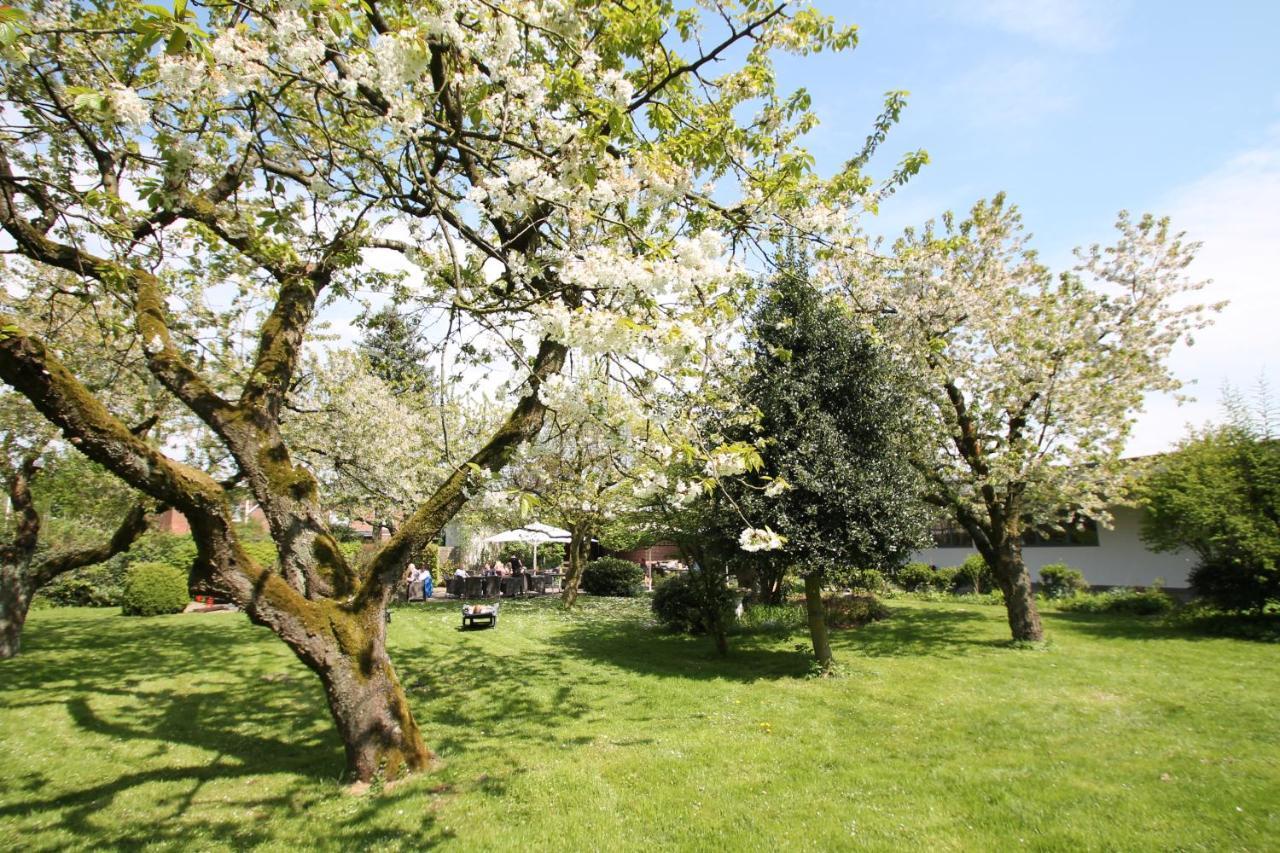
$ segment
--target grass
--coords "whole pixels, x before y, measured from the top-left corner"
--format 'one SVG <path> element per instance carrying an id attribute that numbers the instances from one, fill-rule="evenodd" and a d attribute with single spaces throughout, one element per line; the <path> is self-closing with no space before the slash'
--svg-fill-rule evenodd
<path id="1" fill-rule="evenodd" d="M 737 636 L 730 660 L 716 660 L 706 639 L 661 635 L 650 627 L 642 603 L 585 599 L 579 615 L 563 615 L 548 600 L 505 605 L 498 630 L 460 633 L 456 604 L 435 604 L 397 611 L 390 631 L 393 655 L 429 741 L 445 760 L 439 771 L 374 797 L 341 794 L 342 749 L 331 731 L 318 683 L 271 635 L 235 614 L 125 619 L 104 610 L 45 610 L 32 613 L 21 658 L 0 665 L 0 844 L 31 851 L 144 847 L 152 849 L 418 849 L 643 850 L 798 849 L 1274 849 L 1280 834 L 1280 646 L 1212 638 L 1132 617 L 1047 613 L 1048 645 L 1037 649 L 1011 649 L 1000 609 L 975 605 L 894 600 L 891 619 L 833 635 L 844 679 L 806 679 L 805 634 L 770 631 Z"/>

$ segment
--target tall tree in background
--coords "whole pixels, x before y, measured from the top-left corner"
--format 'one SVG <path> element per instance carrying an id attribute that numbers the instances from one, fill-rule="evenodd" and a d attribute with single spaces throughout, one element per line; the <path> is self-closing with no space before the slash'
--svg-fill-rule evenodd
<path id="1" fill-rule="evenodd" d="M 778 92 L 770 55 L 851 48 L 856 38 L 810 8 L 716 1 L 708 15 L 664 1 L 635 4 L 321 1 L 302 10 L 290 3 L 155 6 L 124 0 L 95 4 L 75 1 L 8 12 L 0 71 L 0 224 L 33 281 L 63 270 L 88 302 L 114 304 L 128 317 L 152 377 L 186 408 L 264 512 L 280 561 L 264 566 L 245 551 L 235 526 L 224 480 L 180 462 L 137 436 L 46 338 L 16 315 L 0 315 L 0 377 L 23 395 L 79 449 L 139 491 L 184 513 L 200 553 L 194 570 L 276 634 L 321 679 L 352 777 L 362 781 L 423 769 L 432 759 L 387 653 L 384 614 L 408 561 L 542 427 L 546 408 L 539 392 L 575 349 L 675 383 L 698 372 L 710 333 L 732 319 L 733 249 L 748 251 L 793 234 L 844 246 L 852 241 L 854 215 L 917 169 L 924 158 L 913 154 L 878 189 L 861 171 L 902 105 L 893 94 L 865 148 L 830 180 L 820 180 L 797 141 L 814 123 L 807 96 Z M 327 304 L 359 289 L 394 289 L 400 306 L 450 318 L 441 356 L 460 367 L 498 358 L 509 372 L 500 424 L 466 449 L 433 493 L 410 510 L 389 542 L 361 567 L 347 562 L 330 529 L 319 482 L 297 456 L 281 425 L 312 323 Z M 737 200 L 714 197 L 703 186 L 726 176 L 743 195 Z M 370 253 L 394 253 L 414 274 L 394 274 Z M 240 356 L 230 370 L 212 369 L 226 351 Z M 245 324 L 223 323 L 229 300 Z M 249 322 L 245 305 L 261 306 L 261 322 Z"/>
<path id="2" fill-rule="evenodd" d="M 373 374 L 398 391 L 421 395 L 440 386 L 430 365 L 430 353 L 423 340 L 422 320 L 416 315 L 403 313 L 389 305 L 377 311 L 363 315 L 359 322 L 365 333 L 358 346 L 365 357 Z"/>
<path id="3" fill-rule="evenodd" d="M 927 517 L 919 498 L 919 480 L 911 463 L 914 401 L 902 376 L 866 318 L 853 315 L 846 304 L 821 292 L 810 280 L 806 260 L 792 251 L 784 259 L 751 320 L 753 367 L 743 390 L 743 403 L 759 413 L 757 444 L 763 464 L 756 473 L 726 488 L 735 493 L 743 515 L 786 538 L 783 549 L 767 554 L 803 577 L 809 625 L 815 658 L 824 671 L 833 665 L 822 594 L 827 584 L 844 581 L 859 569 L 890 570 L 905 563 L 923 538 Z M 749 550 L 764 542 L 744 533 L 742 545 Z"/>
<path id="4" fill-rule="evenodd" d="M 1079 266 L 1055 278 L 1027 248 L 1018 211 L 999 196 L 975 205 L 967 218 L 958 220 L 950 214 L 896 241 L 891 257 L 840 258 L 830 271 L 848 283 L 852 304 L 886 313 L 885 338 L 908 369 L 929 412 L 924 421 L 927 453 L 916 461 L 928 484 L 927 499 L 962 525 L 991 569 L 1003 593 L 1013 639 L 1038 642 L 1044 635 L 1021 550 L 1024 535 L 1063 527 L 1082 517 L 1109 522 L 1108 503 L 1119 498 L 1126 473 L 1120 458 L 1145 394 L 1179 388 L 1168 366 L 1169 352 L 1207 322 L 1207 309 L 1183 298 L 1203 286 L 1186 277 L 1197 247 L 1171 231 L 1167 220 L 1120 214 L 1115 245 L 1078 250 Z"/>

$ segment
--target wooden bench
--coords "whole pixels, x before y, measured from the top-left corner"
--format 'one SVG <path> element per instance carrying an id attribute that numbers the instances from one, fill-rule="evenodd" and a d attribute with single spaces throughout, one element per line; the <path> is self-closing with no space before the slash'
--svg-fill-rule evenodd
<path id="1" fill-rule="evenodd" d="M 496 627 L 500 604 L 495 604 L 491 606 L 469 606 L 463 609 L 462 622 L 463 628 L 474 627 L 480 621 L 486 622 L 488 627 Z"/>

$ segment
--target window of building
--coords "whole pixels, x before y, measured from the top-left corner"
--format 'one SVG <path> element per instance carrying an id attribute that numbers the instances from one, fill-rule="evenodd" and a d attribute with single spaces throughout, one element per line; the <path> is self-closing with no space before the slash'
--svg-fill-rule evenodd
<path id="1" fill-rule="evenodd" d="M 952 519 L 939 519 L 931 527 L 931 533 L 935 547 L 944 548 L 973 548 L 973 540 L 961 526 Z"/>
<path id="2" fill-rule="evenodd" d="M 1099 546 L 1099 537 L 1096 522 L 1086 518 L 1076 518 L 1071 523 L 1064 525 L 1062 529 L 1046 530 L 1027 530 L 1023 536 L 1023 547 L 1056 547 Z"/>

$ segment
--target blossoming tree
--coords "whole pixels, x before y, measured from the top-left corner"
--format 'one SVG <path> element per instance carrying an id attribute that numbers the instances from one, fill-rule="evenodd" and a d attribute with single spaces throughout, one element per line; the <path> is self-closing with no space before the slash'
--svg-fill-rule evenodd
<path id="1" fill-rule="evenodd" d="M 709 15 L 662 0 L 629 3 L 427 0 L 145 5 L 129 0 L 93 4 L 71 0 L 7 10 L 0 27 L 2 120 L 0 154 L 0 227 L 31 272 L 68 271 L 92 296 L 129 312 L 152 376 L 199 420 L 263 510 L 279 555 L 278 566 L 256 563 L 238 540 L 224 484 L 137 438 L 22 317 L 0 317 L 0 374 L 81 450 L 143 493 L 177 507 L 189 519 L 199 552 L 196 570 L 279 636 L 322 681 L 353 778 L 391 777 L 426 767 L 432 759 L 387 655 L 383 612 L 411 554 L 430 541 L 484 479 L 541 429 L 546 405 L 539 392 L 574 348 L 627 363 L 640 373 L 662 363 L 670 376 L 698 369 L 708 328 L 731 319 L 732 258 L 790 233 L 838 244 L 850 234 L 850 214 L 920 165 L 912 156 L 878 188 L 861 171 L 901 104 L 895 94 L 860 154 L 830 180 L 819 180 L 797 139 L 815 123 L 805 94 L 777 92 L 770 54 L 850 48 L 855 37 L 807 7 L 739 0 L 708 3 Z M 361 287 L 391 290 L 406 309 L 437 312 L 454 362 L 501 357 L 510 370 L 507 412 L 496 429 L 405 518 L 390 541 L 363 567 L 349 565 L 331 535 L 317 479 L 295 456 L 280 422 L 310 328 L 325 305 Z M 254 300 L 264 304 L 262 322 L 246 327 L 245 368 L 210 378 L 208 358 L 243 343 L 208 335 L 224 308 Z"/>
<path id="2" fill-rule="evenodd" d="M 950 214 L 918 231 L 910 230 L 894 245 L 891 257 L 863 255 L 853 267 L 837 262 L 829 271 L 847 283 L 851 300 L 865 309 L 885 313 L 884 333 L 918 383 L 928 453 L 915 461 L 927 480 L 927 499 L 964 528 L 991 569 L 1004 595 L 1012 634 L 1016 640 L 1038 641 L 1044 635 L 1021 552 L 1024 534 L 1060 528 L 1087 517 L 1106 524 L 1108 502 L 1118 498 L 1125 474 L 1119 460 L 1145 393 L 1178 389 L 1166 362 L 1171 349 L 1207 323 L 1207 308 L 1184 297 L 1203 286 L 1186 275 L 1197 246 L 1170 231 L 1168 220 L 1120 214 L 1115 245 L 1077 250 L 1078 266 L 1055 278 L 1026 247 L 1019 214 L 999 196 L 975 205 L 967 218 L 959 221 Z"/>

